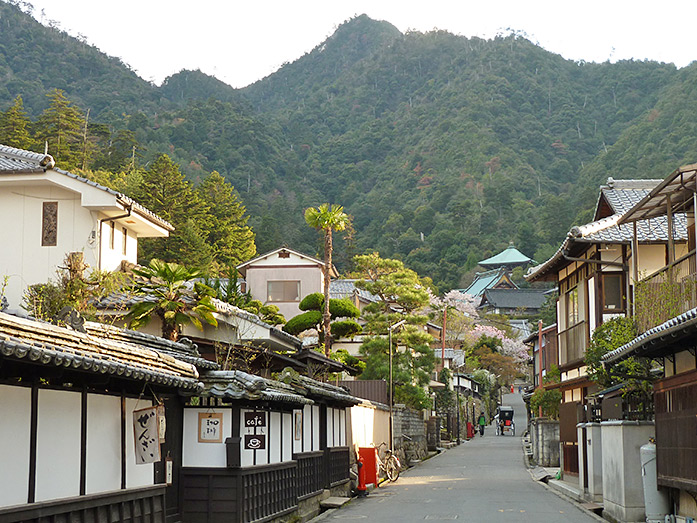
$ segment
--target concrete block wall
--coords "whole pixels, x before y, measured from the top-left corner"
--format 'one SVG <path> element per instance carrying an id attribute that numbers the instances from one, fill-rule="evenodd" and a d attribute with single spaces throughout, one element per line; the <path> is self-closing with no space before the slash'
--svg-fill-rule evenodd
<path id="1" fill-rule="evenodd" d="M 544 418 L 534 418 L 530 423 L 530 431 L 533 454 L 533 459 L 537 465 L 544 467 L 560 467 L 560 450 L 559 427 L 559 421 L 551 420 Z"/>
<path id="2" fill-rule="evenodd" d="M 407 461 L 423 459 L 427 454 L 427 444 L 426 425 L 422 411 L 416 411 L 403 406 L 396 405 L 394 409 L 394 429 L 395 449 L 401 459 Z"/>

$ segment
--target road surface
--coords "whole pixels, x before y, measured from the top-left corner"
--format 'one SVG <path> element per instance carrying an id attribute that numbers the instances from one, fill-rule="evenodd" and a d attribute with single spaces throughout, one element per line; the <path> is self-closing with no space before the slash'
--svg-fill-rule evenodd
<path id="1" fill-rule="evenodd" d="M 404 472 L 396 482 L 374 490 L 365 498 L 352 500 L 349 504 L 322 517 L 322 521 L 357 521 L 395 523 L 423 521 L 514 522 L 565 522 L 578 523 L 597 522 L 595 518 L 532 479 L 524 464 L 521 438 L 526 422 L 524 405 L 520 394 L 505 394 L 502 403 L 515 408 L 516 436 L 496 436 L 494 426 L 486 426 L 485 434 L 446 451 Z"/>

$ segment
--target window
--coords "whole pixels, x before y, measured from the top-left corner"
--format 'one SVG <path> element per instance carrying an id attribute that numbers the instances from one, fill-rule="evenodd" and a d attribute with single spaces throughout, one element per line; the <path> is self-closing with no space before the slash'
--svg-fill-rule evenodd
<path id="1" fill-rule="evenodd" d="M 579 308 L 578 287 L 574 287 L 574 288 L 567 292 L 565 296 L 566 300 L 567 322 L 567 328 L 572 326 L 579 322 Z"/>
<path id="2" fill-rule="evenodd" d="M 603 286 L 603 305 L 605 311 L 624 311 L 624 305 L 623 280 L 621 272 L 616 274 L 603 274 L 602 280 Z"/>
<path id="3" fill-rule="evenodd" d="M 43 202 L 42 217 L 42 231 L 41 246 L 57 246 L 57 220 L 58 202 Z"/>
<path id="4" fill-rule="evenodd" d="M 299 301 L 300 291 L 300 281 L 267 281 L 267 302 L 288 302 Z"/>
<path id="5" fill-rule="evenodd" d="M 127 248 L 128 232 L 127 228 L 123 227 L 122 230 L 122 254 L 125 255 L 127 254 Z"/>

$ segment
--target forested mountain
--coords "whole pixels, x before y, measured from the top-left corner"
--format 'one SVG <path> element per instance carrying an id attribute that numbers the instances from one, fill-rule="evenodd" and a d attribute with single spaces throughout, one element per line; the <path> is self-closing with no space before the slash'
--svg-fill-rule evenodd
<path id="1" fill-rule="evenodd" d="M 311 52 L 243 90 L 236 90 L 198 71 L 181 71 L 157 87 L 139 78 L 121 62 L 53 28 L 44 27 L 15 6 L 0 2 L 0 110 L 6 110 L 20 94 L 33 121 L 48 107 L 47 92 L 58 87 L 89 117 L 96 147 L 107 147 L 120 132 L 131 131 L 141 166 L 166 152 L 194 183 L 216 170 L 234 185 L 247 208 L 259 252 L 285 244 L 314 255 L 322 247 L 315 232 L 304 224 L 302 210 L 323 202 L 340 203 L 353 218 L 355 234 L 336 249 L 336 262 L 346 271 L 351 254 L 377 248 L 383 256 L 398 257 L 422 275 L 431 277 L 444 289 L 461 286 L 475 263 L 514 242 L 523 252 L 541 261 L 554 251 L 574 220 L 585 218 L 597 195 L 597 186 L 608 177 L 662 177 L 682 163 L 697 161 L 697 126 L 693 123 L 697 96 L 697 65 L 678 70 L 673 65 L 633 61 L 597 64 L 573 62 L 546 51 L 516 34 L 489 40 L 456 36 L 443 31 L 402 33 L 390 24 L 360 16 L 347 22 Z"/>

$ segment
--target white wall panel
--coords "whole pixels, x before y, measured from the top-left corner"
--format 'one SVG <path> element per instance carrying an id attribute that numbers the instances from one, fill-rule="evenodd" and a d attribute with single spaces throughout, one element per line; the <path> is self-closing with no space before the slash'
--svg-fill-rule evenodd
<path id="1" fill-rule="evenodd" d="M 293 429 L 293 414 L 289 413 L 283 413 L 282 417 L 283 423 L 283 431 L 282 454 L 282 461 L 288 461 L 292 459 L 294 434 Z"/>
<path id="2" fill-rule="evenodd" d="M 312 448 L 311 450 L 315 451 L 320 450 L 320 407 L 312 405 L 312 412 Z"/>
<path id="3" fill-rule="evenodd" d="M 340 411 L 340 435 L 339 446 L 347 446 L 346 436 L 347 438 L 346 417 L 346 409 L 342 408 Z"/>
<path id="4" fill-rule="evenodd" d="M 312 425 L 312 414 L 313 410 L 311 405 L 305 405 L 303 409 L 303 452 L 308 452 L 313 450 Z"/>
<path id="5" fill-rule="evenodd" d="M 296 417 L 299 412 L 300 414 L 300 419 L 301 429 L 304 430 L 304 423 L 302 418 L 303 410 L 293 410 L 292 417 L 292 450 L 293 454 L 302 452 L 302 440 L 303 436 L 301 430 L 300 439 L 295 439 L 296 429 L 295 425 L 296 421 Z"/>
<path id="6" fill-rule="evenodd" d="M 0 507 L 5 506 L 26 503 L 28 494 L 31 410 L 31 389 L 27 387 L 20 387 L 5 385 L 0 385 L 0 438 Z"/>
<path id="7" fill-rule="evenodd" d="M 41 389 L 38 395 L 37 455 L 36 472 L 36 502 L 79 495 L 81 436 L 81 394 L 77 392 Z"/>
<path id="8" fill-rule="evenodd" d="M 269 463 L 279 463 L 282 461 L 281 452 L 282 451 L 281 447 L 283 438 L 282 433 L 283 431 L 281 413 L 279 412 L 271 412 L 269 416 L 268 438 L 269 440 Z"/>
<path id="9" fill-rule="evenodd" d="M 152 406 L 152 402 L 128 398 L 126 401 L 126 428 L 125 432 L 126 448 L 126 488 L 142 486 L 154 485 L 154 464 L 150 463 L 142 464 L 136 464 L 133 419 L 133 411 Z"/>
<path id="10" fill-rule="evenodd" d="M 87 400 L 86 494 L 101 492 L 119 489 L 121 485 L 121 398 L 117 396 L 112 396 L 89 394 Z M 128 430 L 125 435 L 129 436 Z"/>
<path id="11" fill-rule="evenodd" d="M 218 467 L 223 468 L 227 466 L 227 458 L 225 442 L 227 438 L 232 436 L 232 409 L 227 408 L 223 409 L 219 408 L 214 409 L 214 412 L 223 413 L 222 439 L 222 443 L 200 443 L 198 440 L 198 413 L 212 412 L 209 408 L 186 408 L 184 414 L 183 455 L 182 462 L 184 467 Z"/>

